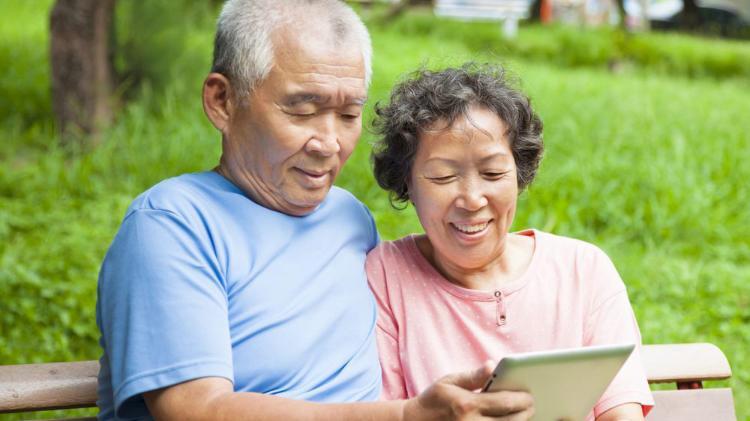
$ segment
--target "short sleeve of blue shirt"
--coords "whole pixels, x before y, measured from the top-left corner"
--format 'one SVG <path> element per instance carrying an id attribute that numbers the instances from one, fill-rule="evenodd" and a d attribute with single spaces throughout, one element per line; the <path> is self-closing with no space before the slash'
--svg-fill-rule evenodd
<path id="1" fill-rule="evenodd" d="M 308 217 L 291 217 L 261 207 L 246 198 L 236 187 L 214 172 L 187 175 L 165 181 L 140 196 L 129 209 L 100 270 L 96 319 L 102 333 L 100 340 L 104 352 L 99 380 L 100 419 L 128 419 L 149 416 L 141 393 L 204 377 L 223 377 L 233 382 L 235 389 L 319 401 L 375 400 L 380 393 L 380 373 L 374 342 L 375 307 L 364 277 L 364 256 L 378 241 L 372 218 L 364 206 L 342 190 L 334 188 L 320 208 Z"/>
<path id="2" fill-rule="evenodd" d="M 142 392 L 200 377 L 217 376 L 233 380 L 231 350 L 227 312 L 227 297 L 215 263 L 201 247 L 200 242 L 179 216 L 164 210 L 139 209 L 131 212 L 125 220 L 112 246 L 101 276 L 115 281 L 100 290 L 100 320 L 106 327 L 102 340 L 107 346 L 112 384 L 118 387 L 113 391 L 116 407 L 122 405 L 125 400 Z M 197 335 L 175 334 L 187 329 L 201 333 Z"/>

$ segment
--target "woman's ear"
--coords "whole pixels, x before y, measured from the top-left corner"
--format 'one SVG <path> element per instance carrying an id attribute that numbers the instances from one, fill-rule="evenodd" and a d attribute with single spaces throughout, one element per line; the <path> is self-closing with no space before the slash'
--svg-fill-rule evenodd
<path id="1" fill-rule="evenodd" d="M 202 96 L 204 112 L 215 128 L 224 134 L 228 126 L 234 111 L 234 106 L 231 93 L 231 85 L 228 79 L 223 75 L 219 73 L 210 73 L 206 78 L 204 82 Z"/>

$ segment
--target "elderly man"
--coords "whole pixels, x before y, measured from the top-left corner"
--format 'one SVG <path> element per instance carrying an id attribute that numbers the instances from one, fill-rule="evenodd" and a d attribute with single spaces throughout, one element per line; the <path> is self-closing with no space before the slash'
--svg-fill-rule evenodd
<path id="1" fill-rule="evenodd" d="M 488 367 L 443 378 L 417 399 L 374 403 L 381 391 L 381 374 L 377 359 L 374 332 L 376 309 L 364 276 L 364 255 L 379 242 L 373 220 L 366 207 L 348 193 L 331 185 L 360 137 L 362 109 L 370 76 L 371 41 L 363 24 L 349 7 L 336 0 L 228 0 L 218 21 L 213 69 L 204 82 L 203 102 L 206 115 L 223 136 L 220 165 L 212 171 L 183 175 L 160 183 L 139 196 L 129 208 L 100 272 L 97 312 L 103 350 L 99 380 L 100 419 L 383 419 L 446 419 L 482 417 L 505 419 L 530 415 L 530 396 L 520 393 L 473 393 L 488 379 Z"/>

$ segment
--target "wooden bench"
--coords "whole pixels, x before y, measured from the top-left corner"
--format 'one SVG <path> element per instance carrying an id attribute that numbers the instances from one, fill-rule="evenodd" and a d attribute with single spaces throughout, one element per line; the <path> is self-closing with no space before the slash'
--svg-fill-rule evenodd
<path id="1" fill-rule="evenodd" d="M 435 0 L 434 12 L 437 16 L 450 17 L 465 20 L 490 20 L 503 22 L 503 34 L 507 37 L 515 37 L 519 20 L 528 18 L 530 14 L 531 0 Z"/>
<path id="2" fill-rule="evenodd" d="M 689 421 L 693 420 L 730 421 L 736 420 L 732 391 L 728 388 L 703 388 L 703 381 L 728 379 L 731 375 L 731 369 L 725 356 L 719 348 L 714 345 L 706 343 L 696 343 L 692 344 L 666 345 L 648 345 L 644 347 L 642 356 L 650 384 L 665 383 L 676 383 L 676 390 L 653 391 L 655 405 L 646 420 L 680 420 Z"/>
<path id="3" fill-rule="evenodd" d="M 711 344 L 695 343 L 696 344 L 646 345 L 643 349 L 643 357 L 649 383 L 676 383 L 676 390 L 653 391 L 656 405 L 646 419 L 650 421 L 688 421 L 693 420 L 736 421 L 731 388 L 703 388 L 702 381 L 728 379 L 731 375 L 731 370 L 726 358 L 720 349 Z M 42 410 L 92 407 L 96 405 L 97 376 L 99 367 L 97 361 L 0 366 L 0 413 L 38 411 Z"/>

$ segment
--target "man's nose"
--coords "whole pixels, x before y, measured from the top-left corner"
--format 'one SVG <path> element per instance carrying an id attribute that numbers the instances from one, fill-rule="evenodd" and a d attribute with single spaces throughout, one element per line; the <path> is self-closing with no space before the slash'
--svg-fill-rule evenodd
<path id="1" fill-rule="evenodd" d="M 317 126 L 311 138 L 306 145 L 306 151 L 310 153 L 318 154 L 326 157 L 334 155 L 338 153 L 340 149 L 338 131 L 336 125 L 335 117 L 330 115 L 321 116 L 321 120 Z"/>

